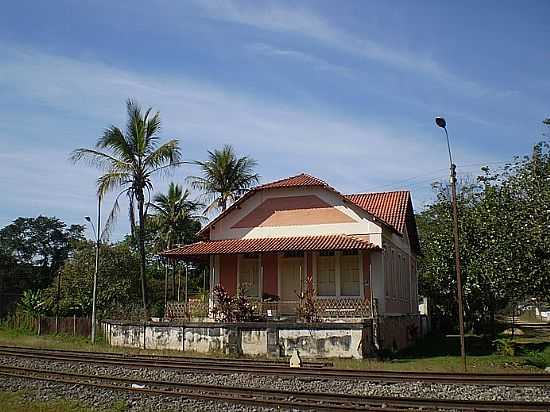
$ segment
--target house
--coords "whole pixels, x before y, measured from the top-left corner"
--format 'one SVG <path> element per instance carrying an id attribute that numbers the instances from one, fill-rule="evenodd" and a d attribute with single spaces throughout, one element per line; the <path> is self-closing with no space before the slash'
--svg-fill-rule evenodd
<path id="1" fill-rule="evenodd" d="M 219 284 L 234 295 L 242 284 L 249 295 L 257 299 L 261 311 L 269 317 L 291 319 L 309 280 L 316 292 L 320 318 L 337 320 L 342 318 L 367 319 L 418 315 L 418 300 L 416 260 L 420 250 L 411 197 L 409 191 L 349 194 L 342 194 L 320 178 L 303 173 L 298 175 L 258 186 L 252 189 L 200 231 L 201 241 L 164 252 L 162 256 L 180 260 L 207 259 L 210 267 L 210 293 L 214 286 Z"/>

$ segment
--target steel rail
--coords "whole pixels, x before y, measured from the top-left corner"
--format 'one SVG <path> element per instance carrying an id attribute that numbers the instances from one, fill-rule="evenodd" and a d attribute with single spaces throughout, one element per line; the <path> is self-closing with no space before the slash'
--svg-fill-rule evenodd
<path id="1" fill-rule="evenodd" d="M 544 374 L 489 374 L 426 372 L 406 372 L 338 369 L 330 368 L 292 368 L 275 364 L 257 364 L 253 361 L 228 361 L 216 359 L 201 359 L 197 361 L 193 358 L 174 358 L 164 359 L 160 356 L 155 358 L 125 357 L 114 357 L 110 355 L 95 354 L 91 355 L 85 352 L 73 352 L 57 350 L 53 354 L 50 350 L 26 349 L 22 350 L 18 348 L 4 349 L 0 348 L 0 355 L 38 359 L 113 365 L 132 368 L 161 368 L 204 373 L 217 373 L 221 374 L 242 373 L 271 376 L 308 378 L 317 379 L 361 380 L 397 383 L 406 382 L 418 382 L 454 384 L 496 385 L 519 386 L 550 386 L 550 375 Z"/>
<path id="2" fill-rule="evenodd" d="M 158 381 L 96 375 L 91 375 L 6 366 L 0 366 L 0 375 L 12 377 L 78 385 L 91 386 L 104 389 L 121 390 L 151 394 L 230 402 L 242 404 L 242 403 L 266 406 L 282 406 L 296 409 L 333 410 L 372 410 L 397 411 L 416 409 L 424 410 L 433 408 L 472 411 L 550 411 L 550 402 L 500 401 L 485 401 L 392 397 L 366 396 L 308 392 L 310 393 L 267 389 Z M 133 388 L 131 384 L 145 385 L 144 388 Z"/>
<path id="3" fill-rule="evenodd" d="M 187 362 L 191 361 L 196 362 L 217 363 L 222 362 L 225 364 L 237 364 L 277 366 L 287 366 L 288 362 L 283 360 L 267 359 L 248 359 L 224 358 L 217 358 L 201 356 L 192 356 L 188 355 L 174 356 L 146 354 L 136 354 L 121 352 L 101 352 L 43 348 L 0 345 L 0 351 L 3 352 L 7 351 L 21 353 L 25 352 L 36 353 L 42 353 L 67 355 L 71 356 L 75 355 L 105 358 L 124 359 L 133 359 L 146 361 L 150 360 L 168 362 Z M 303 365 L 309 368 L 317 368 L 332 367 L 333 363 L 329 361 L 304 361 Z"/>

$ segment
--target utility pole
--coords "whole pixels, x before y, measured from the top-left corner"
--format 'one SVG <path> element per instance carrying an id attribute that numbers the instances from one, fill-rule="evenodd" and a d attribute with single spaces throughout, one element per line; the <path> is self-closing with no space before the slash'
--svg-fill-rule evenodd
<path id="1" fill-rule="evenodd" d="M 91 327 L 91 340 L 92 344 L 95 344 L 96 328 L 96 307 L 97 285 L 97 281 L 99 266 L 99 258 L 100 240 L 101 204 L 101 195 L 98 195 L 97 218 L 97 233 L 93 223 L 90 217 L 86 215 L 85 219 L 89 222 L 96 233 L 96 245 L 95 264 L 95 268 L 93 280 L 92 312 Z"/>
<path id="2" fill-rule="evenodd" d="M 458 211 L 457 206 L 456 183 L 456 166 L 453 162 L 445 118 L 440 117 L 436 117 L 435 121 L 438 127 L 443 128 L 445 132 L 448 150 L 450 166 L 451 197 L 453 220 L 453 232 L 454 238 L 455 260 L 457 283 L 457 291 L 458 309 L 461 355 L 464 371 L 467 370 L 465 345 L 464 328 L 463 290 L 462 283 L 461 268 L 459 244 Z"/>

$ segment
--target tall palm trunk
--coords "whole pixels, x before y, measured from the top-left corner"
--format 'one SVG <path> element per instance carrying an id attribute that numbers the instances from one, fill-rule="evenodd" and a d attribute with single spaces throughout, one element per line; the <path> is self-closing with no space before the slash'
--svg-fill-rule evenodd
<path id="1" fill-rule="evenodd" d="M 143 193 L 138 193 L 137 195 L 139 220 L 139 230 L 138 243 L 140 258 L 140 274 L 142 294 L 142 299 L 144 314 L 146 318 L 148 317 L 147 306 L 146 282 L 145 269 L 146 265 L 145 246 L 145 233 L 144 198 Z"/>

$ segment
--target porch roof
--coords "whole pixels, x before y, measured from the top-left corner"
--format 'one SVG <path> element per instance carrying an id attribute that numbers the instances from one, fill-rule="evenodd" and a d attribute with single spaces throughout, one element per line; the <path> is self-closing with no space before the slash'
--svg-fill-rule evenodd
<path id="1" fill-rule="evenodd" d="M 235 239 L 225 240 L 203 241 L 165 251 L 161 255 L 167 257 L 176 258 L 180 257 L 219 254 L 249 253 L 264 252 L 307 251 L 334 250 L 370 250 L 379 249 L 379 247 L 367 241 L 351 235 L 324 235 L 319 236 L 282 237 L 276 238 Z"/>

